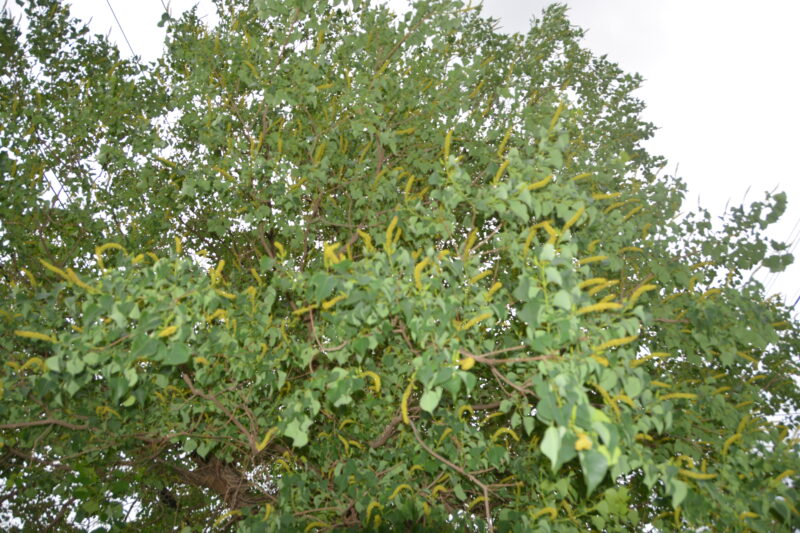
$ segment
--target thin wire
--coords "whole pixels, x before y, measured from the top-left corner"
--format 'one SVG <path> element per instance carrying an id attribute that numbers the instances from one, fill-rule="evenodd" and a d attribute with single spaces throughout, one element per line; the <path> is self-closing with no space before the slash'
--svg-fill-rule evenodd
<path id="1" fill-rule="evenodd" d="M 106 2 L 111 11 L 114 18 L 123 36 L 123 37 L 127 44 L 133 56 L 137 56 L 133 49 L 130 42 L 127 37 L 117 16 L 110 2 L 110 0 L 106 0 Z"/>

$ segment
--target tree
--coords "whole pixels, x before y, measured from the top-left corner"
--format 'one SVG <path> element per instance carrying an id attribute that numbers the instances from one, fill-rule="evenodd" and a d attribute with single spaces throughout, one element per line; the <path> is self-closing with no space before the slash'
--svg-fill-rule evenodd
<path id="1" fill-rule="evenodd" d="M 680 215 L 684 187 L 679 178 L 659 175 L 665 161 L 642 148 L 655 129 L 639 117 L 643 104 L 631 95 L 641 80 L 580 47 L 581 30 L 569 24 L 564 6 L 550 6 L 525 35 L 503 35 L 475 8 L 450 0 L 421 0 L 403 17 L 362 1 L 218 0 L 221 24 L 209 28 L 192 12 L 169 19 L 167 52 L 153 65 L 122 58 L 115 47 L 78 24 L 58 0 L 28 0 L 25 32 L 6 14 L 2 19 L 0 270 L 2 274 L 0 448 L 4 525 L 10 529 L 51 529 L 304 531 L 447 528 L 504 531 L 622 530 L 643 528 L 787 531 L 798 527 L 798 323 L 748 273 L 761 264 L 778 271 L 791 261 L 783 245 L 764 238 L 764 229 L 785 210 L 783 194 L 733 209 L 718 224 L 705 212 Z"/>

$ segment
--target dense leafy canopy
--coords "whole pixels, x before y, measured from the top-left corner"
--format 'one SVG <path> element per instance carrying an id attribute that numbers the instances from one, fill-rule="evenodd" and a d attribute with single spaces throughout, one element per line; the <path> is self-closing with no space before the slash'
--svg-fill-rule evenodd
<path id="1" fill-rule="evenodd" d="M 659 173 L 665 162 L 641 148 L 655 128 L 639 119 L 643 104 L 631 95 L 641 81 L 579 46 L 581 31 L 569 24 L 562 6 L 548 8 L 525 35 L 503 35 L 475 9 L 452 0 L 420 0 L 404 17 L 360 0 L 219 0 L 221 24 L 209 28 L 191 12 L 168 25 L 168 50 L 156 64 L 123 59 L 115 47 L 78 25 L 57 0 L 28 0 L 25 31 L 4 14 L 0 39 L 0 181 L 0 354 L 0 470 L 5 528 L 200 530 L 214 527 L 244 531 L 438 528 L 508 531 L 616 530 L 645 528 L 778 531 L 798 528 L 798 327 L 781 303 L 767 299 L 748 271 L 762 264 L 778 271 L 792 258 L 762 233 L 785 209 L 782 194 L 731 210 L 719 225 L 705 213 L 679 217 L 683 184 Z"/>

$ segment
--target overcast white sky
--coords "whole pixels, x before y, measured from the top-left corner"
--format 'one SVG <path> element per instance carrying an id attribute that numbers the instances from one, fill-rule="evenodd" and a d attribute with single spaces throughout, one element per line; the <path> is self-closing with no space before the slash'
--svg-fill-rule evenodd
<path id="1" fill-rule="evenodd" d="M 749 186 L 748 201 L 763 198 L 763 191 L 776 189 L 788 192 L 789 209 L 770 235 L 775 239 L 792 242 L 796 246 L 800 239 L 800 171 L 792 154 L 800 149 L 800 100 L 797 96 L 800 78 L 796 55 L 800 50 L 800 35 L 795 26 L 800 17 L 800 0 L 762 0 L 757 4 L 743 0 L 568 0 L 572 22 L 588 30 L 584 44 L 598 53 L 606 54 L 626 70 L 641 73 L 646 80 L 637 95 L 648 104 L 644 117 L 660 128 L 648 149 L 670 159 L 669 172 L 674 173 L 675 167 L 690 187 L 684 210 L 693 210 L 699 204 L 719 216 L 727 203 L 740 204 Z M 131 52 L 120 31 L 121 25 L 134 52 L 149 61 L 161 53 L 164 31 L 156 26 L 167 4 L 175 15 L 197 3 L 199 13 L 215 20 L 210 0 L 97 0 L 72 0 L 73 14 L 90 22 L 93 31 L 110 35 L 124 53 Z M 529 20 L 551 2 L 543 0 L 484 0 L 484 13 L 500 20 L 502 31 L 525 32 L 529 26 Z M 800 297 L 800 263 L 778 276 L 759 273 L 770 294 L 780 292 L 790 306 Z M 394 9 L 404 10 L 407 0 L 387 0 Z"/>

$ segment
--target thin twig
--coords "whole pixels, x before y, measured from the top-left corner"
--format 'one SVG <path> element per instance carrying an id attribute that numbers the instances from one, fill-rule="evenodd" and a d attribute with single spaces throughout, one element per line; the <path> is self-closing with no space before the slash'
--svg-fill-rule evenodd
<path id="1" fill-rule="evenodd" d="M 484 500 L 484 510 L 487 523 L 487 532 L 492 533 L 493 529 L 491 514 L 491 510 L 489 498 L 489 490 L 487 485 L 483 483 L 473 475 L 466 471 L 461 467 L 455 464 L 436 452 L 431 448 L 422 440 L 416 427 L 413 421 L 409 420 L 410 425 L 416 439 L 422 448 L 432 456 L 447 466 L 451 468 L 465 477 L 482 489 Z"/>
<path id="2" fill-rule="evenodd" d="M 184 372 L 182 376 L 184 382 L 186 383 L 193 395 L 197 396 L 212 402 L 222 413 L 226 415 L 229 419 L 247 438 L 250 445 L 251 451 L 254 454 L 258 452 L 257 445 L 254 436 L 241 423 L 238 419 L 234 417 L 233 413 L 229 410 L 218 400 L 216 396 L 211 393 L 206 393 L 195 387 L 190 377 Z"/>

